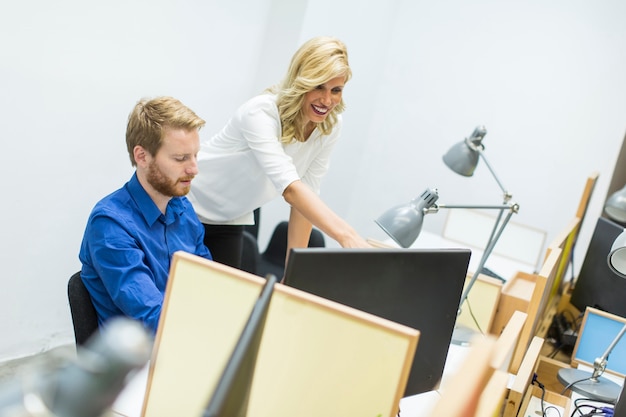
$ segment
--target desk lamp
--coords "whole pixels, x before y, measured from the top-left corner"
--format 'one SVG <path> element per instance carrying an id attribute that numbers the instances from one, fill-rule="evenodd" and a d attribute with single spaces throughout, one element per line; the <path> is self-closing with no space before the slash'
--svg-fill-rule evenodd
<path id="1" fill-rule="evenodd" d="M 602 356 L 594 360 L 593 373 L 577 369 L 560 369 L 557 375 L 558 379 L 565 387 L 589 398 L 607 402 L 615 402 L 623 388 L 609 379 L 601 377 L 606 368 L 609 356 L 626 331 L 626 323 L 618 333 Z M 615 240 L 607 257 L 608 267 L 621 278 L 626 279 L 626 229 Z M 626 187 L 611 196 L 605 205 L 605 211 L 610 218 L 620 221 L 626 221 Z"/>
<path id="2" fill-rule="evenodd" d="M 504 202 L 499 205 L 456 205 L 436 204 L 439 192 L 435 189 L 428 189 L 419 196 L 408 203 L 394 207 L 387 211 L 375 221 L 394 241 L 404 248 L 410 247 L 417 238 L 421 230 L 424 215 L 437 212 L 441 209 L 454 209 L 458 208 L 471 209 L 491 209 L 500 210 L 479 263 L 462 295 L 458 313 L 460 314 L 460 307 L 468 297 L 469 293 L 501 235 L 513 214 L 519 212 L 519 204 L 509 202 L 512 196 L 502 185 L 484 156 L 482 141 L 486 133 L 485 126 L 478 126 L 470 137 L 452 147 L 443 157 L 444 163 L 454 171 L 465 176 L 472 176 L 480 157 L 482 158 L 504 193 Z M 468 343 L 474 331 L 457 325 L 452 339 L 452 343 L 464 345 Z"/>
<path id="3" fill-rule="evenodd" d="M 607 214 L 611 219 L 623 224 L 626 223 L 626 185 L 620 190 L 615 192 L 608 198 L 606 203 L 604 209 Z"/>

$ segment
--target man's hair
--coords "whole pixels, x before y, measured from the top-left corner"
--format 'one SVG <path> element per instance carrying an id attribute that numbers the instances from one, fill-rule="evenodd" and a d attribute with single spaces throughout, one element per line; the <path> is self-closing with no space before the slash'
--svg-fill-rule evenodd
<path id="1" fill-rule="evenodd" d="M 304 141 L 302 103 L 306 94 L 321 85 L 337 77 L 345 77 L 345 83 L 351 78 L 352 74 L 348 61 L 347 49 L 343 42 L 333 37 L 321 36 L 311 39 L 302 45 L 293 56 L 285 78 L 278 86 L 272 87 L 267 90 L 277 93 L 277 104 L 282 126 L 282 133 L 281 142 L 289 143 L 295 140 Z M 337 121 L 337 115 L 345 109 L 345 104 L 342 97 L 341 102 L 334 108 L 324 121 L 317 126 L 323 134 L 329 134 Z"/>
<path id="2" fill-rule="evenodd" d="M 205 125 L 205 121 L 178 100 L 171 97 L 159 97 L 151 99 L 141 99 L 135 106 L 129 116 L 126 133 L 126 142 L 132 166 L 137 166 L 134 157 L 134 148 L 138 145 L 142 147 L 154 157 L 161 147 L 165 129 L 169 128 L 190 130 L 199 129 Z"/>

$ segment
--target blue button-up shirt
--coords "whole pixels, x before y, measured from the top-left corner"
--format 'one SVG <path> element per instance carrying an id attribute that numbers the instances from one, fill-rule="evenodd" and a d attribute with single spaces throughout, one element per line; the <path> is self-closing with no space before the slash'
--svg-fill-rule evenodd
<path id="1" fill-rule="evenodd" d="M 175 197 L 170 200 L 164 215 L 140 184 L 135 173 L 125 185 L 96 204 L 88 220 L 79 255 L 82 266 L 81 277 L 91 295 L 101 325 L 111 317 L 122 315 L 137 319 L 155 333 L 157 327 L 173 253 L 177 251 L 184 251 L 212 260 L 209 250 L 203 243 L 204 229 L 187 197 Z"/>

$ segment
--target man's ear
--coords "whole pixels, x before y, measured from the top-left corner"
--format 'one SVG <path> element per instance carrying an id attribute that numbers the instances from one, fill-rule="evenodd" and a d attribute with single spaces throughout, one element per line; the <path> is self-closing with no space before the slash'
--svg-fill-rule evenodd
<path id="1" fill-rule="evenodd" d="M 150 155 L 147 151 L 146 149 L 139 145 L 136 145 L 133 150 L 133 154 L 135 161 L 138 166 L 145 166 L 148 164 Z"/>

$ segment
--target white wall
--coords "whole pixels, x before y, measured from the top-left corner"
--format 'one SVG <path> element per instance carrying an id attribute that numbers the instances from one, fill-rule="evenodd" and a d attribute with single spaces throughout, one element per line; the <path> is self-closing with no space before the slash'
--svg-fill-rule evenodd
<path id="1" fill-rule="evenodd" d="M 99 4 L 70 0 L 51 2 L 37 0 L 0 5 L 0 168 L 6 191 L 0 211 L 6 225 L 0 243 L 3 271 L 0 360 L 26 355 L 73 340 L 66 294 L 66 279 L 80 267 L 77 254 L 86 219 L 95 201 L 122 185 L 132 173 L 123 142 L 127 114 L 140 96 L 175 95 L 208 121 L 202 135 L 213 134 L 244 99 L 280 79 L 293 52 L 303 40 L 320 33 L 338 36 L 348 44 L 354 77 L 346 89 L 345 131 L 322 189 L 325 200 L 367 237 L 385 238 L 372 221 L 386 208 L 412 198 L 429 186 L 438 187 L 442 203 L 499 203 L 501 193 L 483 164 L 471 179 L 450 173 L 440 159 L 449 146 L 469 135 L 477 124 L 485 124 L 489 132 L 484 141 L 489 161 L 521 207 L 515 221 L 548 231 L 548 243 L 573 217 L 587 174 L 599 169 L 600 175 L 574 259 L 580 266 L 626 130 L 626 54 L 625 4 L 621 0 L 500 2 L 495 0 L 426 2 L 421 0 L 355 1 L 226 0 L 212 1 L 112 1 Z M 262 209 L 261 248 L 277 222 L 286 217 L 286 205 L 278 200 Z M 440 232 L 445 215 L 430 216 L 424 228 Z"/>
<path id="2" fill-rule="evenodd" d="M 77 255 L 87 217 L 95 202 L 127 181 L 132 173 L 124 141 L 127 116 L 137 100 L 144 96 L 171 95 L 177 97 L 208 121 L 203 134 L 216 131 L 236 106 L 250 95 L 264 42 L 271 1 L 128 1 L 116 0 L 98 3 L 69 0 L 51 2 L 37 0 L 22 2 L 3 2 L 0 11 L 0 127 L 2 146 L 0 165 L 5 190 L 0 212 L 5 224 L 0 243 L 3 268 L 3 289 L 0 293 L 1 317 L 0 359 L 21 356 L 72 341 L 73 336 L 66 294 L 66 284 L 70 275 L 81 267 Z"/>

